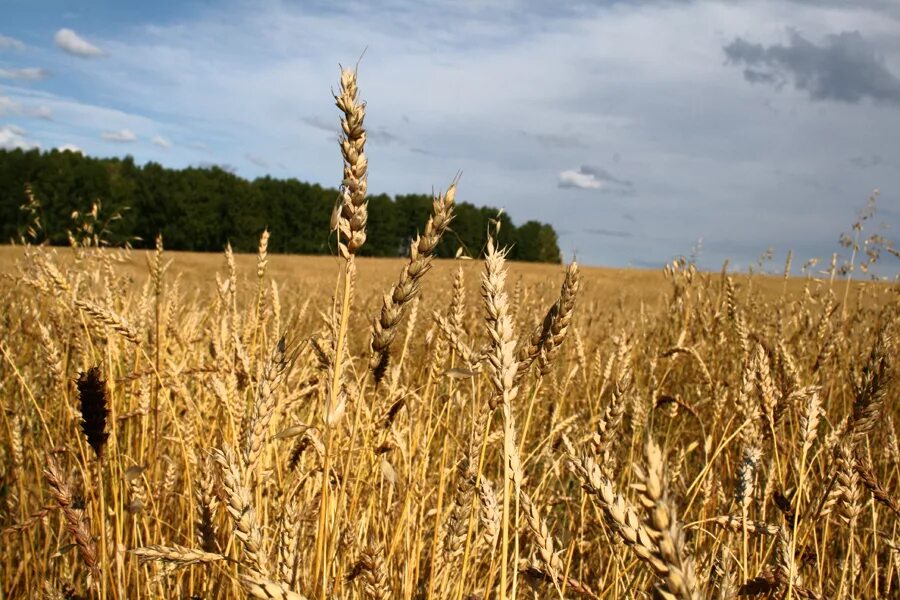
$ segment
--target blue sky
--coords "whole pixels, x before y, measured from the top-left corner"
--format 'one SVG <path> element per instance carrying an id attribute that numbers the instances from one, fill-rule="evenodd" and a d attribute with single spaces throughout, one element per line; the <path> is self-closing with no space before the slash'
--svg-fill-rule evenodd
<path id="1" fill-rule="evenodd" d="M 329 92 L 338 82 L 338 64 L 353 64 L 366 48 L 359 72 L 361 94 L 368 104 L 370 191 L 392 193 L 426 192 L 446 186 L 458 170 L 463 172 L 459 199 L 506 208 L 518 222 L 538 218 L 556 226 L 563 250 L 589 264 L 655 266 L 702 243 L 701 263 L 715 269 L 725 258 L 744 268 L 771 246 L 778 262 L 793 248 L 796 265 L 815 256 L 827 261 L 874 187 L 881 190 L 873 230 L 900 241 L 900 5 L 893 1 L 583 2 L 409 2 L 88 2 L 5 0 L 0 21 L 0 147 L 75 147 L 96 156 L 125 155 L 174 167 L 219 163 L 248 178 L 268 174 L 335 186 L 340 180 L 336 111 Z M 898 273 L 898 259 L 885 257 L 882 272 Z"/>

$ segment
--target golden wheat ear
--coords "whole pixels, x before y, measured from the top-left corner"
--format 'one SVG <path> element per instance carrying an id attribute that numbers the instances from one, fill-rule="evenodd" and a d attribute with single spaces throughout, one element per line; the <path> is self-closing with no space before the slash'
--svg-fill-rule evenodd
<path id="1" fill-rule="evenodd" d="M 332 228 L 338 232 L 338 248 L 341 256 L 348 259 L 355 256 L 366 240 L 367 208 L 367 184 L 368 162 L 365 152 L 366 132 L 364 127 L 365 105 L 358 99 L 357 73 L 355 69 L 342 69 L 340 83 L 340 93 L 335 96 L 335 104 L 342 113 L 340 147 L 344 162 L 343 177 L 341 184 L 341 193 L 332 216 Z"/>
<path id="2" fill-rule="evenodd" d="M 390 359 L 390 349 L 407 307 L 420 293 L 420 283 L 425 274 L 431 267 L 434 252 L 453 218 L 456 181 L 449 186 L 447 193 L 436 196 L 433 201 L 433 211 L 426 224 L 424 233 L 416 237 L 410 245 L 409 261 L 401 271 L 399 280 L 383 298 L 383 303 L 379 318 L 373 321 L 370 365 L 376 384 L 380 382 L 386 374 Z"/>

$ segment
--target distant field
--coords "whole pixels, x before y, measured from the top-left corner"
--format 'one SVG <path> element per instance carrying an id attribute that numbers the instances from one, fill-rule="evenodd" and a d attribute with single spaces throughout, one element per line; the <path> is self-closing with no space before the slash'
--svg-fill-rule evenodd
<path id="1" fill-rule="evenodd" d="M 662 264 L 659 269 L 617 269 L 581 265 L 583 295 L 593 300 L 609 302 L 638 303 L 654 306 L 662 300 L 661 295 L 669 291 Z M 342 261 L 333 256 L 281 255 L 269 255 L 268 275 L 287 291 L 328 297 L 334 294 L 335 278 L 342 266 Z M 172 260 L 171 275 L 181 275 L 185 290 L 213 292 L 216 272 L 223 273 L 225 268 L 223 253 L 167 252 L 166 256 Z M 367 298 L 382 294 L 396 279 L 406 259 L 369 258 L 357 258 L 358 270 L 357 289 L 362 297 Z M 518 283 L 531 294 L 540 293 L 550 297 L 558 287 L 558 279 L 564 267 L 550 264 L 509 262 L 509 280 L 513 287 Z M 470 281 L 476 282 L 483 268 L 482 262 L 475 260 L 439 260 L 434 261 L 422 294 L 440 296 L 449 291 L 455 269 L 462 267 Z M 782 277 L 754 275 L 752 286 L 766 296 L 778 296 L 786 291 L 791 297 L 805 290 L 807 281 L 796 274 L 786 282 Z M 148 251 L 134 250 L 127 254 L 127 259 L 119 265 L 121 272 L 130 275 L 138 286 L 144 282 L 148 273 L 146 258 Z M 0 246 L 0 272 L 12 273 L 23 254 L 22 247 Z M 234 254 L 239 278 L 256 278 L 256 256 L 252 254 Z M 855 294 L 860 287 L 888 291 L 891 284 L 874 283 L 863 280 L 852 282 L 850 301 L 855 301 Z M 67 248 L 54 248 L 63 264 L 71 259 L 71 250 Z M 730 273 L 741 286 L 747 279 L 746 274 Z M 721 273 L 712 271 L 701 276 L 719 280 Z M 845 283 L 839 279 L 834 284 L 841 292 Z"/>

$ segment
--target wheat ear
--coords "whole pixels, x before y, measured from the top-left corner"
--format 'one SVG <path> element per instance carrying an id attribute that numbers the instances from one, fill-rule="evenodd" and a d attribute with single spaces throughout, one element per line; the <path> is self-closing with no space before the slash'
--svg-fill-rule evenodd
<path id="1" fill-rule="evenodd" d="M 369 364 L 376 382 L 380 382 L 386 373 L 389 363 L 391 345 L 396 335 L 406 307 L 419 293 L 421 279 L 430 268 L 434 251 L 453 218 L 453 209 L 456 187 L 455 182 L 448 187 L 447 193 L 436 196 L 433 200 L 433 211 L 426 224 L 424 233 L 416 237 L 410 245 L 410 254 L 408 263 L 402 269 L 398 282 L 384 297 L 379 319 L 374 319 L 371 344 L 372 357 Z"/>
<path id="2" fill-rule="evenodd" d="M 226 445 L 220 450 L 215 448 L 213 455 L 222 472 L 222 481 L 226 496 L 226 508 L 234 523 L 234 534 L 242 543 L 246 562 L 250 569 L 266 577 L 268 570 L 265 565 L 265 554 L 262 549 L 262 533 L 257 522 L 250 489 L 244 483 L 240 465 L 232 449 Z"/>
<path id="3" fill-rule="evenodd" d="M 44 477 L 54 498 L 62 511 L 66 522 L 66 528 L 75 540 L 80 555 L 85 564 L 95 578 L 101 576 L 96 547 L 83 511 L 75 507 L 73 496 L 63 475 L 60 466 L 54 457 L 49 455 L 44 472 Z"/>
<path id="4" fill-rule="evenodd" d="M 365 154 L 366 132 L 364 128 L 365 104 L 358 100 L 357 70 L 341 69 L 340 94 L 335 96 L 335 103 L 342 113 L 340 147 L 344 162 L 341 193 L 332 216 L 332 229 L 338 231 L 338 246 L 341 256 L 347 259 L 355 255 L 366 240 L 367 208 L 367 158 Z"/>

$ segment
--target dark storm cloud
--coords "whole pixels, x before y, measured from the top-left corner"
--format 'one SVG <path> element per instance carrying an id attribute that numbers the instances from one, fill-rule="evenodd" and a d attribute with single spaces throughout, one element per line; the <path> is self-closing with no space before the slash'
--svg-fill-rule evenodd
<path id="1" fill-rule="evenodd" d="M 766 46 L 749 42 L 739 37 L 723 48 L 729 62 L 745 66 L 744 77 L 749 82 L 780 86 L 791 80 L 796 89 L 807 92 L 812 100 L 831 100 L 855 104 L 867 97 L 877 102 L 900 105 L 900 79 L 888 69 L 882 55 L 857 31 L 845 31 L 835 35 L 827 35 L 820 46 L 790 29 L 788 43 Z"/>

